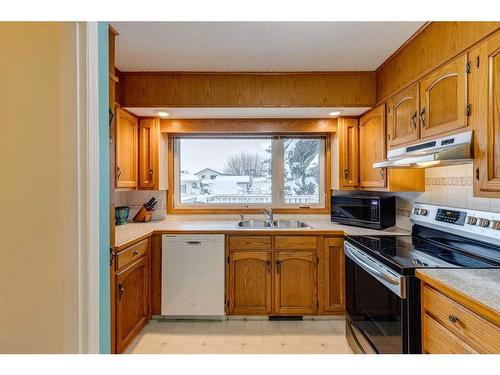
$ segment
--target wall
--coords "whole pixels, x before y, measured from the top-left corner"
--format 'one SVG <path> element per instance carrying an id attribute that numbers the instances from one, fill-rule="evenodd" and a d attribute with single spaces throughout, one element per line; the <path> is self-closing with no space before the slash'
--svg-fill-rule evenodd
<path id="1" fill-rule="evenodd" d="M 426 169 L 426 191 L 422 193 L 397 193 L 397 226 L 409 230 L 411 226 L 409 218 L 413 202 L 418 202 L 487 211 L 500 212 L 500 199 L 473 197 L 473 168 L 472 164 L 466 164 L 462 165 Z"/>
<path id="2" fill-rule="evenodd" d="M 0 213 L 0 347 L 0 353 L 69 353 L 78 351 L 78 215 L 78 146 L 76 98 L 76 23 L 0 23 Z"/>

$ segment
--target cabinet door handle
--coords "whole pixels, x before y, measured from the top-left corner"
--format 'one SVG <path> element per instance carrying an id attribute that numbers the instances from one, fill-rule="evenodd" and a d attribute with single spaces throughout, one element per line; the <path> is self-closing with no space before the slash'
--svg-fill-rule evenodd
<path id="1" fill-rule="evenodd" d="M 153 174 L 153 169 L 150 169 L 149 172 L 149 174 L 152 178 Z"/>
<path id="2" fill-rule="evenodd" d="M 118 286 L 119 294 L 119 298 L 120 300 L 122 296 L 125 291 L 125 288 L 120 284 Z"/>
<path id="3" fill-rule="evenodd" d="M 350 170 L 346 169 L 344 171 L 345 180 L 348 180 L 349 176 L 349 171 Z"/>
<path id="4" fill-rule="evenodd" d="M 448 317 L 449 321 L 453 323 L 457 323 L 459 320 L 460 319 L 456 316 L 452 314 L 451 313 Z"/>
<path id="5" fill-rule="evenodd" d="M 117 179 L 119 179 L 121 175 L 122 171 L 121 173 L 121 170 L 119 166 L 115 167 L 117 168 L 117 173 L 116 171 L 117 175 Z"/>
<path id="6" fill-rule="evenodd" d="M 380 169 L 380 174 L 382 179 L 384 179 L 384 169 Z"/>
<path id="7" fill-rule="evenodd" d="M 424 127 L 425 127 L 425 115 L 426 109 L 427 108 L 423 107 L 419 114 L 419 117 L 421 122 L 421 126 Z"/>
<path id="8" fill-rule="evenodd" d="M 269 259 L 266 263 L 267 264 L 267 268 L 268 274 L 271 270 L 271 262 Z"/>
<path id="9" fill-rule="evenodd" d="M 278 259 L 276 262 L 276 269 L 277 273 L 280 273 L 280 270 L 281 266 L 280 265 L 281 263 Z"/>
<path id="10" fill-rule="evenodd" d="M 411 121 L 414 129 L 417 129 L 417 112 L 415 111 L 411 117 Z"/>

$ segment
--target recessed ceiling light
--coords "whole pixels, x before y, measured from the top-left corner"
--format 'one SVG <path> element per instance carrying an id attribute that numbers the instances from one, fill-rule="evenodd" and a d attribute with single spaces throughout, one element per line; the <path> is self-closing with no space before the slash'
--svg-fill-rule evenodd
<path id="1" fill-rule="evenodd" d="M 163 111 L 160 111 L 156 112 L 157 115 L 162 118 L 168 117 L 170 114 L 167 112 Z"/>
<path id="2" fill-rule="evenodd" d="M 339 111 L 333 111 L 329 113 L 329 116 L 335 117 L 340 115 L 341 112 Z"/>

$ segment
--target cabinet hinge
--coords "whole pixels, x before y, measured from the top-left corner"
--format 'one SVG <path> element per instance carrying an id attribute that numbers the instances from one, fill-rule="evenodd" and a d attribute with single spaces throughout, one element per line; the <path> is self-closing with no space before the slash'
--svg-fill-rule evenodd
<path id="1" fill-rule="evenodd" d="M 469 60 L 466 65 L 466 71 L 467 73 L 471 73 L 471 63 Z"/>
<path id="2" fill-rule="evenodd" d="M 316 301 L 316 308 L 319 309 L 319 301 Z"/>
<path id="3" fill-rule="evenodd" d="M 480 176 L 480 172 L 479 168 L 476 168 L 475 175 L 476 173 L 476 178 L 479 182 Z"/>
<path id="4" fill-rule="evenodd" d="M 227 264 L 230 264 L 230 258 L 231 257 L 227 256 Z"/>
<path id="5" fill-rule="evenodd" d="M 114 262 L 115 256 L 116 258 L 116 253 L 114 251 L 112 247 L 110 247 L 110 266 L 112 266 Z"/>
<path id="6" fill-rule="evenodd" d="M 470 104 L 468 104 L 466 108 L 466 114 L 467 116 L 471 116 L 472 112 L 472 105 Z"/>
<path id="7" fill-rule="evenodd" d="M 480 58 L 479 54 L 476 58 L 476 67 L 479 67 L 480 65 Z"/>
<path id="8" fill-rule="evenodd" d="M 318 256 L 317 259 L 317 263 L 319 266 L 320 261 Z"/>

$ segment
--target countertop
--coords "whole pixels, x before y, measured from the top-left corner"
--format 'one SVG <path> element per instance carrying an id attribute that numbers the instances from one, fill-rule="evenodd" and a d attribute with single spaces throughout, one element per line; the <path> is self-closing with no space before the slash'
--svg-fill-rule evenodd
<path id="1" fill-rule="evenodd" d="M 248 234 L 257 232 L 261 233 L 263 232 L 273 234 L 279 233 L 320 235 L 318 234 L 343 235 L 409 235 L 410 232 L 396 227 L 392 227 L 384 230 L 376 230 L 337 224 L 326 220 L 316 221 L 308 220 L 304 220 L 313 227 L 310 229 L 247 229 L 237 228 L 237 220 L 179 220 L 174 217 L 169 217 L 165 220 L 147 223 L 129 223 L 117 226 L 115 229 L 115 243 L 118 251 L 139 239 L 144 238 L 150 235 L 154 232 L 178 234 L 191 234 L 195 233 L 206 234 L 228 233 L 235 234 Z"/>
<path id="2" fill-rule="evenodd" d="M 437 289 L 444 289 L 444 292 L 457 293 L 461 301 L 463 300 L 471 309 L 481 312 L 485 312 L 496 320 L 500 320 L 500 269 L 422 269 L 417 271 L 417 276 L 421 279 Z"/>

